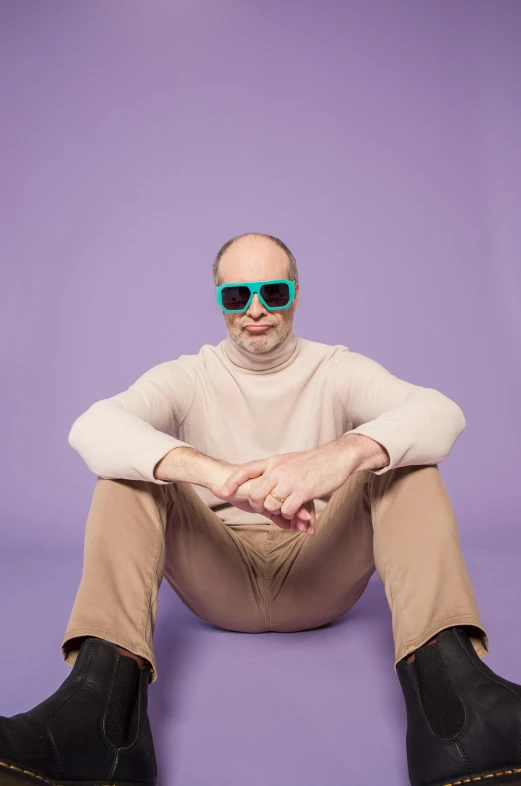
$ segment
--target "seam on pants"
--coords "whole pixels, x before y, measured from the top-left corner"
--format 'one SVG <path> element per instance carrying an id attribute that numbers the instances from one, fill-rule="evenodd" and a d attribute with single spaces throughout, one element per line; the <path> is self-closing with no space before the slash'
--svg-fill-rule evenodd
<path id="1" fill-rule="evenodd" d="M 270 528 L 267 535 L 264 546 L 265 558 L 263 577 L 264 607 L 264 620 L 265 632 L 269 632 L 271 624 L 270 611 L 270 589 L 269 582 L 273 579 L 269 575 L 270 557 L 269 546 L 271 542 L 274 530 Z M 272 527 L 277 526 L 272 523 Z"/>
<path id="2" fill-rule="evenodd" d="M 399 627 L 402 632 L 402 634 L 404 641 L 404 645 L 407 649 L 410 645 L 404 618 L 401 612 L 399 604 L 397 601 L 397 596 L 394 590 L 394 586 L 393 582 L 389 581 L 389 591 L 391 596 L 392 604 L 392 613 L 396 613 L 397 618 Z"/>
<path id="3" fill-rule="evenodd" d="M 143 644 L 148 650 L 147 641 L 147 634 L 149 626 L 152 635 L 152 596 L 155 579 L 156 595 L 158 592 L 159 573 L 158 569 L 161 562 L 161 558 L 165 551 L 166 528 L 168 525 L 168 514 L 166 510 L 165 514 L 167 517 L 165 524 L 165 529 L 160 540 L 159 550 L 156 558 L 153 572 L 146 588 L 144 605 L 142 622 L 143 638 Z"/>
<path id="4" fill-rule="evenodd" d="M 382 494 L 377 502 L 375 499 L 375 519 L 378 513 L 379 515 L 380 508 L 384 495 Z M 377 476 L 372 473 L 370 490 L 371 494 L 371 500 L 373 495 L 373 484 Z M 400 469 L 405 469 L 401 467 L 396 467 L 390 470 L 386 474 L 396 473 L 396 471 Z M 418 468 L 423 465 L 410 465 Z M 392 505 L 391 503 L 388 508 L 391 509 Z"/>
<path id="5" fill-rule="evenodd" d="M 271 605 L 268 581 L 273 580 L 273 577 L 267 575 L 269 564 L 268 546 L 271 539 L 271 531 L 265 543 L 265 573 L 264 577 L 265 599 L 265 621 L 266 633 L 270 630 L 271 623 L 270 612 Z M 332 518 L 341 514 L 343 508 L 362 486 L 368 482 L 367 475 L 351 492 L 343 501 L 330 517 Z M 323 624 L 328 624 L 349 611 L 365 589 L 369 580 L 367 582 L 361 590 L 360 594 L 350 606 Z M 304 551 L 308 543 L 312 542 L 313 539 L 303 533 L 299 533 L 302 537 L 303 541 L 299 554 Z M 330 504 L 329 502 L 319 516 L 322 517 Z M 295 564 L 294 560 L 286 576 L 288 577 Z M 322 529 L 316 533 L 318 537 Z M 281 586 L 280 591 L 283 591 Z M 374 573 L 374 569 L 371 574 Z"/>
<path id="6" fill-rule="evenodd" d="M 145 588 L 142 613 L 140 628 L 142 637 L 143 645 L 147 650 L 146 637 L 147 630 L 149 623 L 151 626 L 151 612 L 153 583 L 155 577 L 157 585 L 158 573 L 158 566 L 165 547 L 166 529 L 168 525 L 168 504 L 165 505 L 165 527 L 163 532 L 161 516 L 161 510 L 156 500 L 156 498 L 152 493 L 152 497 L 159 517 L 159 523 L 161 527 L 158 552 L 153 561 L 153 568 L 146 583 Z M 164 490 L 162 494 L 164 501 Z"/>
<path id="7" fill-rule="evenodd" d="M 399 605 L 397 601 L 397 595 L 394 584 L 391 580 L 386 578 L 388 574 L 386 564 L 382 558 L 378 548 L 375 528 L 375 524 L 381 500 L 375 504 L 374 514 L 371 513 L 371 517 L 373 529 L 373 548 L 375 560 L 379 562 L 382 568 L 384 586 L 388 586 L 392 604 L 391 613 L 396 615 L 400 631 L 401 630 L 404 641 L 404 647 L 409 648 L 409 642 L 406 624 Z M 369 486 L 370 501 L 371 507 L 373 498 L 372 487 L 375 476 L 372 474 Z"/>

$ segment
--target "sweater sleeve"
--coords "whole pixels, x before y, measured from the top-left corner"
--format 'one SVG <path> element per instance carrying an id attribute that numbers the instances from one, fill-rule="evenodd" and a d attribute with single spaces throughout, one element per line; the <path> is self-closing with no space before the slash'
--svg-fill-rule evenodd
<path id="1" fill-rule="evenodd" d="M 90 470 L 102 478 L 140 480 L 148 481 L 163 485 L 169 482 L 155 478 L 153 474 L 156 464 L 172 449 L 183 446 L 191 446 L 166 432 L 176 432 L 189 410 L 194 397 L 195 387 L 189 364 L 178 359 L 159 364 L 145 373 L 125 391 L 110 398 L 99 400 L 76 419 L 71 428 L 67 441 L 81 456 Z"/>
<path id="2" fill-rule="evenodd" d="M 436 464 L 447 458 L 456 440 L 464 430 L 466 423 L 462 410 L 454 401 L 435 389 L 422 387 L 397 378 L 377 362 L 361 354 L 342 348 L 333 358 L 336 391 L 354 428 L 344 433 L 356 433 L 366 435 L 381 444 L 389 454 L 390 462 L 387 466 L 373 471 L 378 476 L 395 467 Z"/>

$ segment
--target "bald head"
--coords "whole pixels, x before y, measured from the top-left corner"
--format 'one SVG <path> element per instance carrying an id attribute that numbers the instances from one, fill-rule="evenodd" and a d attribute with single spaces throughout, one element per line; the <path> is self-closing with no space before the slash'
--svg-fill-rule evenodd
<path id="1" fill-rule="evenodd" d="M 237 278 L 226 276 L 226 281 L 257 280 L 269 280 L 269 276 L 259 275 L 242 275 L 243 272 L 249 270 L 253 272 L 264 266 L 265 270 L 269 260 L 280 270 L 280 261 L 284 263 L 283 275 L 271 276 L 271 278 L 285 278 L 291 280 L 298 281 L 298 272 L 295 258 L 287 246 L 280 239 L 270 235 L 259 233 L 245 233 L 228 240 L 219 251 L 213 263 L 212 270 L 215 286 L 224 283 L 225 270 L 237 270 L 242 274 Z"/>

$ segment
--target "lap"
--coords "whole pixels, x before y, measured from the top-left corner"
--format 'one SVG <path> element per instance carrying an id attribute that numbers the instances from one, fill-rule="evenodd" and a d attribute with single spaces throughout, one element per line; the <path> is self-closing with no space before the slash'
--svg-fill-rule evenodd
<path id="1" fill-rule="evenodd" d="M 318 515 L 314 535 L 283 530 L 273 523 L 227 525 L 206 505 L 188 482 L 173 484 L 170 513 L 172 521 L 167 528 L 165 577 L 185 604 L 198 616 L 224 629 L 251 632 L 304 630 L 325 624 L 349 609 L 361 594 L 374 570 L 370 508 L 366 489 L 369 473 L 359 472 L 354 474 L 334 493 L 323 511 Z"/>

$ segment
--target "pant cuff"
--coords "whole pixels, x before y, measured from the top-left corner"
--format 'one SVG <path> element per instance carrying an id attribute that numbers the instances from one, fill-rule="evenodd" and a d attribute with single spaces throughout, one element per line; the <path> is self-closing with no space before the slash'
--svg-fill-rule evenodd
<path id="1" fill-rule="evenodd" d="M 395 658 L 394 667 L 395 671 L 399 661 L 411 654 L 425 643 L 444 629 L 451 627 L 462 626 L 471 626 L 477 629 L 476 635 L 469 635 L 472 644 L 478 656 L 482 659 L 489 653 L 489 641 L 487 633 L 479 618 L 472 615 L 458 615 L 460 616 L 450 617 L 433 625 L 419 638 L 409 641 L 395 652 Z"/>
<path id="2" fill-rule="evenodd" d="M 151 675 L 150 682 L 155 682 L 157 679 L 157 664 L 155 656 L 152 650 L 141 644 L 133 642 L 118 634 L 113 632 L 91 626 L 86 626 L 67 630 L 60 646 L 62 657 L 65 662 L 70 666 L 74 666 L 79 651 L 75 649 L 70 649 L 66 646 L 69 641 L 75 638 L 80 637 L 90 636 L 106 640 L 131 652 L 145 659 L 151 665 Z"/>

